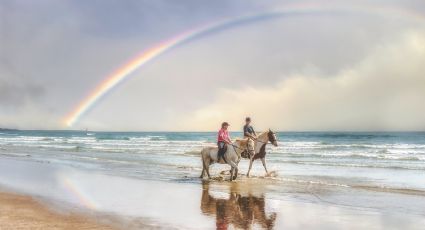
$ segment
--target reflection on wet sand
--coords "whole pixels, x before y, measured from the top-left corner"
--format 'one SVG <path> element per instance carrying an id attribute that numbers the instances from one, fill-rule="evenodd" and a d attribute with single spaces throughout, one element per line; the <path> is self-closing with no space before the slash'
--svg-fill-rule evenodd
<path id="1" fill-rule="evenodd" d="M 230 185 L 230 193 L 228 198 L 215 198 L 210 192 L 210 186 L 209 182 L 203 182 L 203 189 L 201 201 L 201 210 L 203 214 L 216 217 L 216 225 L 217 229 L 227 229 L 231 224 L 234 228 L 243 229 L 251 229 L 255 225 L 264 229 L 273 229 L 277 214 L 273 212 L 267 215 L 265 211 L 266 206 L 264 194 L 258 196 L 250 194 L 241 194 L 238 190 L 238 184 L 236 183 Z"/>

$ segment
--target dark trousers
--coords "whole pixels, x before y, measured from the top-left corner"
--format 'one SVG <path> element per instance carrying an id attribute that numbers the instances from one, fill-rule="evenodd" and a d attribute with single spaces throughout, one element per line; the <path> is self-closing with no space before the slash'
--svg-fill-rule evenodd
<path id="1" fill-rule="evenodd" d="M 223 158 L 223 159 L 226 163 L 226 161 L 224 157 L 224 155 L 227 150 L 227 146 L 225 142 L 219 142 L 217 143 L 218 147 L 218 161 L 220 161 L 220 158 Z"/>

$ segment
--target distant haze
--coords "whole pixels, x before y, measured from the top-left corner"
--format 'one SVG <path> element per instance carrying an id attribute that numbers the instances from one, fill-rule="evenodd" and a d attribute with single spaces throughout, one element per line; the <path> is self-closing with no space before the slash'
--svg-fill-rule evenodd
<path id="1" fill-rule="evenodd" d="M 367 1 L 322 1 L 330 9 L 329 13 L 309 14 L 271 19 L 217 31 L 182 45 L 162 55 L 134 73 L 130 78 L 106 96 L 71 128 L 96 130 L 201 131 L 217 130 L 222 121 L 231 122 L 231 130 L 239 131 L 246 116 L 251 116 L 257 130 L 265 129 L 301 131 L 328 130 L 380 131 L 397 130 L 425 130 L 425 2 L 421 0 L 407 0 L 375 1 L 373 6 Z M 144 50 L 163 40 L 200 25 L 225 18 L 271 11 L 291 6 L 294 1 L 174 1 L 170 0 L 152 1 L 66 1 L 44 0 L 36 1 L 6 0 L 0 2 L 0 127 L 27 129 L 65 129 L 63 119 L 108 75 Z M 298 1 L 298 6 L 321 5 L 321 1 Z M 382 6 L 383 11 L 389 8 L 398 10 L 373 14 L 375 6 Z M 350 13 L 338 12 L 339 7 L 353 9 Z"/>

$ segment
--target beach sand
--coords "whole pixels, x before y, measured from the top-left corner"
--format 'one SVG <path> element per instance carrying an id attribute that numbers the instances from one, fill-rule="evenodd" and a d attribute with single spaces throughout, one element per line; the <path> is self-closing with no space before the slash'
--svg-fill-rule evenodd
<path id="1" fill-rule="evenodd" d="M 11 229 L 103 229 L 107 230 L 115 228 L 104 223 L 100 223 L 95 220 L 80 214 L 74 213 L 67 213 L 69 214 L 62 213 L 52 210 L 28 196 L 20 195 L 10 193 L 0 192 L 0 229 L 4 230 Z"/>

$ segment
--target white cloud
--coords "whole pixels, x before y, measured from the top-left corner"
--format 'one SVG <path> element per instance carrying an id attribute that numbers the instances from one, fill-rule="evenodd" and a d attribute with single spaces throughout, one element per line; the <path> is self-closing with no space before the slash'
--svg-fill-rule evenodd
<path id="1" fill-rule="evenodd" d="M 341 116 L 336 120 L 316 119 L 324 123 L 320 128 L 306 111 L 321 111 L 321 107 L 307 97 L 317 97 L 317 93 L 306 92 L 302 95 L 291 88 L 298 87 L 306 91 L 308 81 L 324 88 L 329 87 L 333 89 L 337 83 L 323 80 L 348 75 L 350 70 L 340 70 L 359 62 L 377 43 L 395 36 L 408 28 L 419 28 L 422 24 L 406 15 L 391 15 L 359 14 L 311 14 L 278 18 L 226 29 L 194 40 L 167 53 L 138 71 L 127 81 L 118 87 L 82 117 L 73 128 L 77 129 L 110 130 L 176 130 L 216 129 L 221 120 L 233 119 L 235 124 L 239 123 L 247 113 L 263 121 L 263 128 L 273 124 L 280 128 L 296 129 L 321 128 L 330 125 L 329 129 L 341 127 L 340 123 L 345 120 L 370 120 L 369 113 L 355 117 Z M 0 39 L 0 126 L 23 128 L 65 128 L 61 122 L 65 116 L 109 74 L 139 52 L 163 39 L 195 26 L 224 17 L 243 15 L 267 11 L 283 4 L 282 1 L 264 3 L 240 1 L 224 4 L 215 2 L 207 5 L 189 2 L 183 7 L 168 0 L 152 3 L 136 1 L 124 3 L 109 3 L 100 8 L 95 4 L 86 4 L 45 0 L 36 4 L 17 0 L 2 2 L 0 8 L 4 35 Z M 264 109 L 274 109 L 271 115 L 258 117 L 246 102 L 245 94 L 258 95 L 258 106 Z M 398 110 L 398 104 L 415 108 L 416 95 L 404 95 L 392 100 L 395 106 L 387 105 L 386 110 Z M 223 112 L 224 102 L 227 94 L 241 107 L 237 111 Z M 407 66 L 399 69 L 402 74 L 417 70 L 409 66 L 421 66 L 411 62 L 409 55 L 409 63 L 398 63 Z M 396 0 L 393 4 L 412 10 L 412 6 Z M 409 126 L 419 124 L 416 120 L 400 114 L 396 119 L 404 117 L 412 122 Z M 260 101 L 268 94 L 275 96 L 270 103 Z M 411 48 L 422 43 L 420 35 L 416 42 L 411 38 Z M 230 87 L 237 87 L 238 91 L 234 93 L 228 91 Z M 198 119 L 192 120 L 186 117 L 195 114 Z M 323 100 L 331 100 L 331 96 L 324 94 Z M 381 123 L 396 123 L 388 118 Z M 355 100 L 350 98 L 347 111 Z M 262 77 L 268 78 L 262 82 L 257 81 Z M 360 63 L 352 68 L 359 70 Z M 342 90 L 334 95 L 345 94 Z M 399 52 L 399 48 L 395 47 L 393 52 Z M 220 89 L 226 84 L 230 85 L 225 89 Z M 371 69 L 376 67 L 370 61 Z M 415 10 L 420 11 L 420 7 L 415 6 Z"/>
<path id="2" fill-rule="evenodd" d="M 425 33 L 409 31 L 394 41 L 380 45 L 374 49 L 360 62 L 348 68 L 343 69 L 333 76 L 322 76 L 296 73 L 285 77 L 272 88 L 254 88 L 250 87 L 239 90 L 234 90 L 230 88 L 222 89 L 214 102 L 190 114 L 185 115 L 181 124 L 180 129 L 215 130 L 223 120 L 229 121 L 236 126 L 233 130 L 238 130 L 243 122 L 244 117 L 248 115 L 252 116 L 257 126 L 263 129 L 270 127 L 279 130 L 425 130 L 425 66 Z"/>

